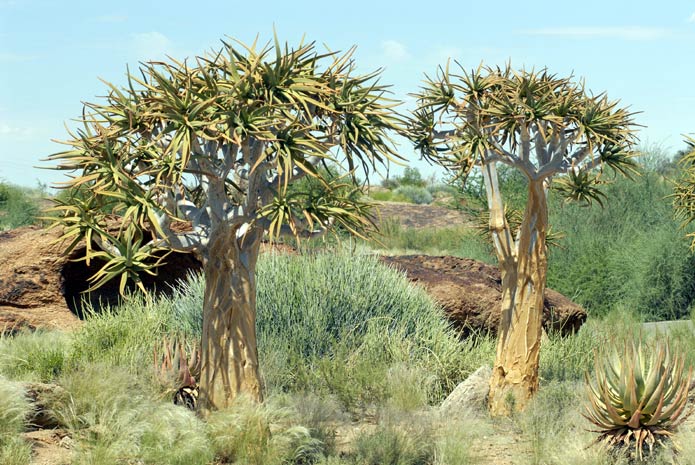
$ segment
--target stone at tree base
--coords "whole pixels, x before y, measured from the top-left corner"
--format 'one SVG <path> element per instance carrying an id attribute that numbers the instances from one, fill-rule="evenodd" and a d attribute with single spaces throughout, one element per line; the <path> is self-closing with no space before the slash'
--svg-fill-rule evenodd
<path id="1" fill-rule="evenodd" d="M 443 418 L 458 417 L 466 417 L 473 413 L 479 413 L 487 411 L 487 400 L 490 387 L 489 387 L 492 370 L 491 366 L 482 366 L 475 371 L 465 380 L 458 385 L 440 405 L 439 412 Z"/>
<path id="2" fill-rule="evenodd" d="M 410 281 L 424 287 L 428 293 L 442 306 L 447 316 L 456 329 L 460 330 L 464 336 L 476 331 L 496 335 L 498 329 L 501 306 L 501 281 L 499 269 L 495 266 L 474 260 L 448 256 L 408 255 L 404 256 L 381 256 L 382 262 L 404 272 Z M 586 319 L 587 315 L 584 309 L 556 291 L 546 289 L 544 304 L 543 327 L 548 332 L 559 331 L 563 336 L 577 332 Z"/>

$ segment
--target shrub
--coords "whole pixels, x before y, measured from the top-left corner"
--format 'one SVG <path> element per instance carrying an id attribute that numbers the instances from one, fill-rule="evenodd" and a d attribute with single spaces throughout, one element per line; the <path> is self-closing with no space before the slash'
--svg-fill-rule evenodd
<path id="1" fill-rule="evenodd" d="M 603 189 L 610 200 L 604 209 L 593 207 L 589 209 L 574 204 L 551 206 L 550 222 L 555 230 L 565 234 L 559 246 L 549 252 L 548 286 L 570 297 L 587 308 L 592 315 L 599 316 L 606 314 L 618 304 L 633 309 L 646 320 L 676 319 L 686 317 L 695 297 L 695 257 L 688 251 L 688 244 L 673 215 L 670 202 L 666 197 L 673 191 L 667 181 L 653 172 L 648 171 L 634 181 L 619 179 L 607 184 Z"/>
<path id="2" fill-rule="evenodd" d="M 24 188 L 0 181 L 0 231 L 7 230 L 34 223 L 37 215 L 41 212 L 36 199 L 41 193 L 30 189 Z"/>
<path id="3" fill-rule="evenodd" d="M 412 203 L 419 204 L 430 204 L 433 199 L 432 195 L 426 188 L 422 187 L 415 186 L 409 185 L 404 185 L 394 190 L 394 195 L 403 197 L 408 201 Z"/>
<path id="4" fill-rule="evenodd" d="M 467 353 L 440 310 L 423 290 L 413 287 L 402 274 L 379 263 L 376 257 L 363 255 L 351 256 L 345 252 L 325 252 L 302 256 L 262 255 L 258 263 L 257 325 L 261 366 L 269 392 L 293 390 L 336 394 L 348 407 L 353 408 L 388 397 L 385 382 L 387 372 L 393 364 L 410 364 L 433 378 L 432 389 L 428 391 L 429 400 L 434 401 L 447 393 L 464 376 L 485 362 L 480 359 L 489 357 L 489 346 Z M 153 349 L 165 334 L 180 333 L 199 338 L 203 325 L 201 312 L 204 282 L 202 276 L 193 276 L 171 296 L 154 300 L 134 296 L 119 307 L 92 314 L 74 336 L 74 342 L 70 357 L 71 367 L 95 362 L 127 367 L 135 373 L 145 370 L 151 373 Z"/>
<path id="5" fill-rule="evenodd" d="M 422 178 L 421 174 L 417 168 L 413 167 L 405 167 L 402 175 L 399 179 L 401 186 L 425 187 L 427 183 Z"/>

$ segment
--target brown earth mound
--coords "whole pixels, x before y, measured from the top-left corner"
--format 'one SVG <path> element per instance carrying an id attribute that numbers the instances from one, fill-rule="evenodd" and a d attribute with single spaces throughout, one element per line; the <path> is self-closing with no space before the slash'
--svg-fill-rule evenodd
<path id="1" fill-rule="evenodd" d="M 60 235 L 57 229 L 48 230 L 35 227 L 26 227 L 0 233 L 0 332 L 13 332 L 25 328 L 72 329 L 78 325 L 82 298 L 86 298 L 93 304 L 115 304 L 118 300 L 118 284 L 115 280 L 99 289 L 88 294 L 81 293 L 89 287 L 88 279 L 101 265 L 94 260 L 88 268 L 83 261 L 76 262 L 71 259 L 84 255 L 84 248 L 79 247 L 69 256 L 62 255 L 66 243 L 54 243 Z M 200 268 L 200 263 L 190 254 L 171 253 L 165 260 L 166 264 L 159 269 L 157 277 L 145 276 L 142 280 L 148 289 L 158 292 L 167 292 L 178 279 L 185 278 L 188 272 Z"/>
<path id="2" fill-rule="evenodd" d="M 118 283 L 114 281 L 88 294 L 81 293 L 89 287 L 88 279 L 100 265 L 93 262 L 89 268 L 81 261 L 71 260 L 84 254 L 84 249 L 78 247 L 70 257 L 61 254 L 65 244 L 54 243 L 59 236 L 58 229 L 48 230 L 33 227 L 28 227 L 0 233 L 0 332 L 13 332 L 26 328 L 72 329 L 78 325 L 81 314 L 80 300 L 86 298 L 96 306 L 103 303 L 114 304 L 118 301 Z M 500 295 L 499 273 L 496 268 L 476 261 L 456 258 L 415 255 L 416 256 L 383 257 L 383 261 L 405 271 L 409 279 L 425 286 L 427 290 L 444 308 L 456 326 L 467 331 L 472 328 L 494 333 L 497 327 Z M 566 333 L 577 330 L 585 320 L 586 314 L 581 308 L 556 292 L 547 290 L 544 325 Z M 178 279 L 185 278 L 188 273 L 200 269 L 200 263 L 190 254 L 171 253 L 165 260 L 166 264 L 159 269 L 156 277 L 142 277 L 146 287 L 156 293 L 169 292 Z M 285 253 L 294 253 L 286 246 L 279 245 L 271 247 Z"/>
<path id="3" fill-rule="evenodd" d="M 465 212 L 434 205 L 420 205 L 407 203 L 393 202 L 380 202 L 378 205 L 378 214 L 376 219 L 379 224 L 385 221 L 393 221 L 407 228 L 421 229 L 426 228 L 444 228 L 470 226 L 474 225 L 474 221 Z"/>
<path id="4" fill-rule="evenodd" d="M 441 305 L 456 328 L 467 334 L 474 330 L 496 334 L 499 322 L 501 294 L 501 282 L 499 270 L 495 267 L 475 260 L 446 256 L 410 255 L 406 256 L 386 256 L 381 258 L 383 262 L 405 272 L 410 281 L 422 285 L 433 298 Z M 585 321 L 587 316 L 584 309 L 556 291 L 547 288 L 544 305 L 543 325 L 547 332 L 551 330 L 559 331 L 564 335 L 577 331 Z"/>

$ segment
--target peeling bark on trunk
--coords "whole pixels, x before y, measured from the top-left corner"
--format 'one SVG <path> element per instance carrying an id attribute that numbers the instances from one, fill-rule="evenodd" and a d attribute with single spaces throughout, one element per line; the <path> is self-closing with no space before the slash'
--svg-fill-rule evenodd
<path id="1" fill-rule="evenodd" d="M 538 389 L 538 367 L 542 330 L 542 322 L 543 300 L 546 282 L 547 263 L 545 242 L 548 220 L 546 195 L 542 181 L 530 181 L 529 186 L 528 199 L 516 249 L 515 271 L 509 274 L 516 282 L 503 282 L 503 292 L 502 313 L 498 335 L 497 353 L 490 386 L 489 403 L 490 413 L 494 416 L 507 415 L 513 411 L 523 410 L 530 399 Z"/>
<path id="2" fill-rule="evenodd" d="M 262 388 L 259 370 L 256 331 L 256 290 L 255 273 L 262 232 L 251 230 L 238 239 L 235 228 L 221 226 L 210 237 L 208 258 L 204 264 L 206 283 L 204 299 L 201 368 L 198 409 L 204 415 L 213 410 L 229 407 L 240 394 L 247 395 L 258 402 L 262 401 Z"/>

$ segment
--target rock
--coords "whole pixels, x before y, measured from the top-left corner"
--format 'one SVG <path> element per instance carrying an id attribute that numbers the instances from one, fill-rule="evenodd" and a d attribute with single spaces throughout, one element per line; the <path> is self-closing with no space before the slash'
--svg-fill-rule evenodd
<path id="1" fill-rule="evenodd" d="M 65 426 L 52 414 L 51 406 L 58 400 L 64 398 L 69 395 L 62 387 L 53 384 L 37 383 L 32 382 L 30 383 L 22 383 L 26 396 L 32 407 L 30 414 L 27 421 L 31 429 L 46 429 L 57 428 Z"/>
<path id="2" fill-rule="evenodd" d="M 409 255 L 405 256 L 381 256 L 382 262 L 404 272 L 409 280 L 422 286 L 441 305 L 456 329 L 460 330 L 465 336 L 475 331 L 479 331 L 495 335 L 499 324 L 501 293 L 501 280 L 498 268 L 475 260 L 446 256 Z M 586 320 L 587 315 L 584 309 L 556 291 L 547 288 L 544 303 L 543 326 L 546 331 L 558 331 L 564 335 L 576 332 Z"/>
<path id="3" fill-rule="evenodd" d="M 14 333 L 21 329 L 51 329 L 70 330 L 79 326 L 81 310 L 81 299 L 85 298 L 97 306 L 101 302 L 115 304 L 119 301 L 118 283 L 116 279 L 90 294 L 81 293 L 89 287 L 87 280 L 96 270 L 100 263 L 93 261 L 89 268 L 83 261 L 77 262 L 73 260 L 84 255 L 84 246 L 78 245 L 70 256 L 62 254 L 67 243 L 55 243 L 60 236 L 58 228 L 48 230 L 33 226 L 0 233 L 0 333 Z M 143 281 L 148 289 L 166 293 L 178 279 L 183 279 L 191 271 L 200 269 L 200 263 L 191 254 L 173 253 L 165 257 L 165 265 L 159 268 L 157 276 L 143 275 Z"/>
<path id="4" fill-rule="evenodd" d="M 458 385 L 440 405 L 440 413 L 444 418 L 465 416 L 471 413 L 479 413 L 487 410 L 487 401 L 489 390 L 489 386 L 492 370 L 491 366 L 482 366 L 474 372 L 465 380 Z"/>

